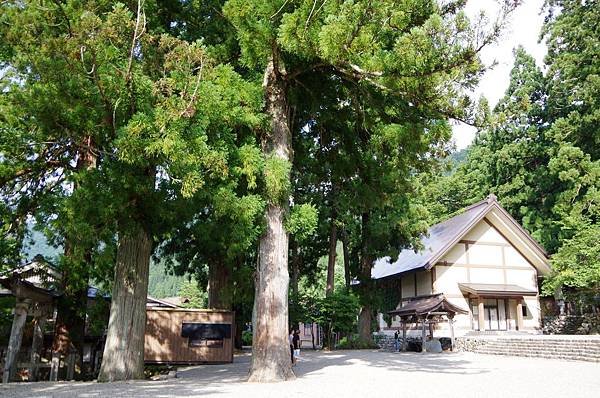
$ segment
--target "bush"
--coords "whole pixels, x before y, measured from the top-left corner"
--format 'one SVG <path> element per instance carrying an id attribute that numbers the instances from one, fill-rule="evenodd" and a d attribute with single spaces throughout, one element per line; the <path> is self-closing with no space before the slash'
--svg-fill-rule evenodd
<path id="1" fill-rule="evenodd" d="M 357 336 L 350 336 L 349 338 L 347 337 L 342 338 L 338 343 L 335 348 L 338 349 L 375 349 L 379 348 L 377 344 L 373 341 L 370 341 L 358 338 Z"/>
<path id="2" fill-rule="evenodd" d="M 144 367 L 144 375 L 145 379 L 149 380 L 156 376 L 162 375 L 166 375 L 172 370 L 177 370 L 177 368 L 170 365 L 160 364 L 146 364 Z"/>
<path id="3" fill-rule="evenodd" d="M 242 332 L 242 345 L 247 346 L 251 346 L 252 344 L 252 338 L 253 336 L 251 331 L 246 330 Z"/>

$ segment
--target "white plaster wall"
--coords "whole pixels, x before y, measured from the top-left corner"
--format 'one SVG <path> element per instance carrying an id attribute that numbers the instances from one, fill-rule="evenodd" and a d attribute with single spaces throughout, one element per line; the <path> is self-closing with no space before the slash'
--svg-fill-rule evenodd
<path id="1" fill-rule="evenodd" d="M 447 266 L 437 265 L 435 268 L 435 274 L 436 278 L 435 283 L 435 293 L 444 293 L 448 295 L 463 295 L 458 285 L 458 282 L 466 282 L 468 277 L 467 272 L 467 268 L 455 266 Z"/>
<path id="2" fill-rule="evenodd" d="M 536 273 L 534 268 L 519 270 L 521 269 L 507 269 L 506 272 L 507 284 L 513 284 L 533 290 L 537 290 L 536 281 Z"/>
<path id="3" fill-rule="evenodd" d="M 458 243 L 444 256 L 441 262 L 447 262 L 451 264 L 455 263 L 466 264 L 467 262 L 466 256 L 465 245 L 461 243 Z"/>
<path id="4" fill-rule="evenodd" d="M 472 268 L 469 270 L 470 274 L 470 283 L 504 283 L 504 271 L 499 265 L 499 268 Z"/>
<path id="5" fill-rule="evenodd" d="M 487 265 L 502 266 L 503 256 L 502 252 L 503 248 L 502 246 L 495 246 L 482 244 L 478 244 L 478 243 L 469 245 L 468 254 L 469 264 L 478 265 Z"/>
<path id="6" fill-rule="evenodd" d="M 527 261 L 514 247 L 505 247 L 505 260 L 507 266 L 516 267 L 531 268 L 530 264 Z"/>
<path id="7" fill-rule="evenodd" d="M 485 221 L 481 221 L 468 232 L 463 238 L 464 240 L 479 241 L 483 242 L 500 243 L 506 243 L 506 241 L 502 235 L 498 233 L 495 229 L 491 228 Z"/>
<path id="8" fill-rule="evenodd" d="M 539 301 L 538 297 L 529 296 L 531 297 L 525 297 L 523 304 L 527 306 L 527 316 L 523 318 L 523 325 L 525 330 L 529 331 L 536 330 L 540 330 L 540 318 L 541 310 Z"/>

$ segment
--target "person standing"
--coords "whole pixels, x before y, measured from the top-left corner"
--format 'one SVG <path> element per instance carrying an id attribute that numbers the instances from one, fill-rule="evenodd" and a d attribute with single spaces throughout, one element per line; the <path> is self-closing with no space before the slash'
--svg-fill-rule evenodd
<path id="1" fill-rule="evenodd" d="M 294 330 L 290 328 L 290 332 L 288 338 L 290 348 L 291 356 L 291 362 L 292 366 L 295 366 L 294 347 L 294 341 L 293 343 L 294 335 Z"/>
<path id="2" fill-rule="evenodd" d="M 398 352 L 399 350 L 399 333 L 397 329 L 394 335 L 394 342 L 395 352 Z"/>
<path id="3" fill-rule="evenodd" d="M 300 355 L 300 349 L 301 343 L 300 341 L 299 330 L 295 330 L 297 331 L 294 331 L 293 339 L 292 339 L 294 350 L 294 358 L 297 362 L 297 357 L 301 356 Z"/>

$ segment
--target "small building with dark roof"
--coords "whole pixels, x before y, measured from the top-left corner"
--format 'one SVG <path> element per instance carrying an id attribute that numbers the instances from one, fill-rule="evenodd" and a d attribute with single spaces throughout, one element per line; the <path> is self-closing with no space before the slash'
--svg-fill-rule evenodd
<path id="1" fill-rule="evenodd" d="M 549 259 L 545 251 L 498 202 L 494 194 L 465 209 L 457 215 L 431 227 L 421 241 L 423 249 L 416 251 L 409 249 L 402 250 L 397 259 L 382 258 L 375 261 L 371 277 L 393 291 L 396 308 L 389 311 L 388 323 L 380 316 L 380 327 L 385 330 L 399 330 L 403 321 L 423 315 L 421 310 L 437 305 L 436 312 L 450 308 L 455 332 L 458 336 L 469 333 L 514 331 L 536 333 L 540 330 L 541 314 L 538 281 L 550 272 Z M 438 335 L 451 334 L 447 323 L 437 323 Z M 421 332 L 413 330 L 412 334 Z M 411 313 L 416 309 L 418 313 Z"/>

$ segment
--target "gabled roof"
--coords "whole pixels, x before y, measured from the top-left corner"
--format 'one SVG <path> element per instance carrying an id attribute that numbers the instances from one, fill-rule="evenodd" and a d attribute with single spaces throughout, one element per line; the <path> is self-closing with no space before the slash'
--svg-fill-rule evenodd
<path id="1" fill-rule="evenodd" d="M 443 294 L 437 294 L 428 296 L 420 297 L 413 299 L 398 309 L 388 312 L 388 314 L 402 317 L 411 316 L 416 316 L 425 315 L 434 312 L 442 312 L 452 314 L 467 314 L 467 311 L 447 301 Z"/>
<path id="2" fill-rule="evenodd" d="M 60 272 L 49 262 L 43 258 L 43 256 L 37 255 L 33 260 L 25 264 L 6 271 L 0 275 L 0 284 L 5 289 L 0 289 L 0 295 L 12 295 L 11 286 L 17 282 L 22 286 L 53 296 L 59 295 L 58 288 L 62 277 Z"/>
<path id="3" fill-rule="evenodd" d="M 389 257 L 381 258 L 375 261 L 371 274 L 373 279 L 381 279 L 396 276 L 400 274 L 432 268 L 454 245 L 488 214 L 493 213 L 494 219 L 501 223 L 503 228 L 511 231 L 520 244 L 526 246 L 531 252 L 531 256 L 536 258 L 535 265 L 542 274 L 549 273 L 548 256 L 544 250 L 519 224 L 498 202 L 495 195 L 490 195 L 485 199 L 466 208 L 459 214 L 447 220 L 430 227 L 426 236 L 422 237 L 421 241 L 423 248 L 416 252 L 411 249 L 405 249 L 401 251 L 396 261 L 391 262 Z"/>

